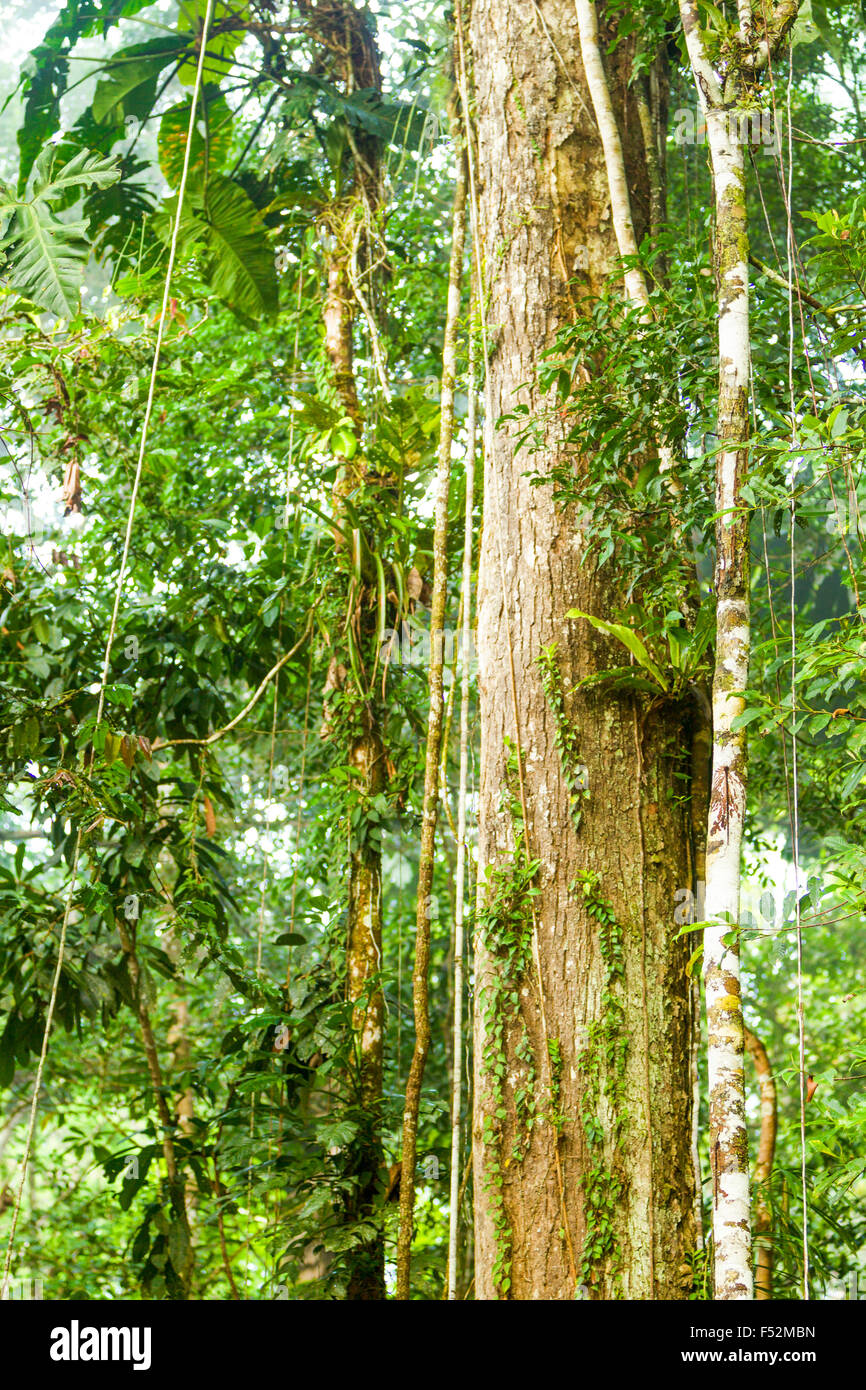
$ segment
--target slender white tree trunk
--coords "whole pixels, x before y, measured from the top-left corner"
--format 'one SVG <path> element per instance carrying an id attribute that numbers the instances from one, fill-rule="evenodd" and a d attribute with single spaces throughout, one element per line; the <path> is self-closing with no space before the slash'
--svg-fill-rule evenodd
<path id="1" fill-rule="evenodd" d="M 712 698 L 713 754 L 707 841 L 704 960 L 710 1112 L 709 1136 L 713 1189 L 713 1226 L 716 1299 L 751 1299 L 753 1295 L 751 1222 L 743 1055 L 744 1041 L 738 936 L 741 850 L 746 801 L 746 734 L 732 725 L 744 707 L 742 693 L 747 687 L 750 649 L 748 514 L 740 497 L 747 459 L 750 354 L 748 248 L 743 150 L 718 78 L 704 53 L 696 4 L 680 0 L 681 15 L 698 94 L 706 114 L 715 199 L 715 253 L 718 293 L 719 386 L 717 432 L 720 448 L 716 463 L 716 649 Z"/>
<path id="2" fill-rule="evenodd" d="M 707 847 L 706 918 L 711 923 L 704 935 L 704 972 L 707 1016 L 716 1298 L 752 1298 L 751 1231 L 743 1052 L 744 1047 L 738 938 L 731 931 L 739 923 L 741 846 L 746 802 L 746 732 L 731 725 L 745 707 L 741 693 L 747 688 L 750 648 L 748 521 L 740 495 L 746 459 L 750 354 L 747 243 L 742 147 L 730 140 L 724 113 L 710 111 L 708 124 L 716 197 L 716 248 L 719 271 L 719 401 L 717 433 L 726 446 L 717 456 L 716 480 L 717 546 L 715 581 L 717 602 L 715 671 L 713 685 L 713 759 Z"/>
<path id="3" fill-rule="evenodd" d="M 639 251 L 634 228 L 622 146 L 600 48 L 595 0 L 575 0 L 582 60 L 603 149 L 611 204 L 612 221 L 621 257 L 636 257 Z M 640 267 L 632 266 L 624 271 L 624 282 L 629 299 L 637 306 L 648 309 L 649 297 L 645 277 Z"/>

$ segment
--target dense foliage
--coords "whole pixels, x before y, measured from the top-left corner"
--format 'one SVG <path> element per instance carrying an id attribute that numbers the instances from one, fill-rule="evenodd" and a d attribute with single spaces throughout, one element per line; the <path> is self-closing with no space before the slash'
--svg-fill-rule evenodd
<path id="1" fill-rule="evenodd" d="M 361 1253 L 384 1234 L 389 1283 L 396 1230 L 403 1100 L 412 1046 L 412 957 L 428 699 L 426 625 L 433 566 L 433 504 L 453 182 L 451 14 L 435 4 L 370 6 L 382 54 L 383 89 L 347 85 L 340 42 L 322 19 L 343 6 L 215 5 L 192 144 L 187 133 L 204 5 L 67 0 L 23 67 L 16 167 L 7 149 L 2 174 L 0 692 L 0 1087 L 0 1207 L 9 1221 L 60 948 L 56 1006 L 12 1265 L 14 1279 L 41 1279 L 52 1297 L 346 1298 Z M 749 477 L 755 642 L 748 710 L 751 775 L 747 864 L 751 912 L 741 922 L 748 1022 L 766 1045 L 777 1076 L 780 1127 L 770 1191 L 777 1297 L 798 1297 L 803 1255 L 797 1038 L 798 977 L 802 984 L 812 1096 L 807 1108 L 808 1229 L 816 1293 L 835 1296 L 864 1266 L 866 794 L 866 632 L 863 625 L 866 392 L 866 200 L 861 190 L 866 10 L 813 2 L 772 85 L 781 138 L 752 150 L 754 434 Z M 544 355 L 540 377 L 591 472 L 579 490 L 597 563 L 626 554 L 634 585 L 618 624 L 623 666 L 609 677 L 659 699 L 689 699 L 710 668 L 715 373 L 706 158 L 699 143 L 677 143 L 675 110 L 695 107 L 670 5 L 663 10 L 673 72 L 667 225 L 642 255 L 653 281 L 653 324 L 624 307 L 617 283 Z M 441 818 L 431 901 L 431 1048 L 421 1102 L 413 1296 L 442 1298 L 447 1254 L 450 1074 L 471 1059 L 451 1056 L 458 685 L 457 642 L 447 642 Z M 382 855 L 381 977 L 386 1026 L 380 1114 L 365 1106 L 346 951 L 348 866 L 365 845 Z M 477 462 L 465 429 L 469 343 L 480 336 L 465 277 L 461 311 L 447 628 L 457 631 L 466 471 Z M 347 236 L 358 417 L 347 407 L 328 348 L 329 268 Z M 680 529 L 672 530 L 665 476 L 646 456 L 658 433 L 683 453 Z M 380 732 L 386 773 L 374 793 L 360 785 L 350 751 L 370 719 Z M 158 370 L 150 381 L 185 153 L 188 169 Z M 460 1293 L 471 1298 L 471 1184 L 464 1184 Z M 144 422 L 149 430 L 123 574 L 121 566 Z M 692 538 L 697 575 L 683 603 L 683 536 Z M 352 203 L 373 158 L 382 198 Z M 166 1112 L 180 1175 L 173 1182 L 165 1164 Z M 573 499 L 574 476 L 566 466 L 553 482 L 564 503 Z M 707 1297 L 702 1251 L 695 1251 L 693 1297 Z M 524 419 L 526 471 L 542 420 Z"/>

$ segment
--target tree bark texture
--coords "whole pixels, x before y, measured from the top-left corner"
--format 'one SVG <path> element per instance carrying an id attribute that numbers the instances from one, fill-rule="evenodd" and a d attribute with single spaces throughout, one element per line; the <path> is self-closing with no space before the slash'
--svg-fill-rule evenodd
<path id="1" fill-rule="evenodd" d="M 543 401 L 534 379 L 543 352 L 586 297 L 599 293 L 617 261 L 605 159 L 583 72 L 574 0 L 545 0 L 542 18 L 533 0 L 478 0 L 470 22 L 478 130 L 478 181 L 490 355 L 478 632 L 482 732 L 479 846 L 479 927 L 476 932 L 474 1148 L 477 1298 L 554 1299 L 593 1298 L 684 1298 L 683 1257 L 695 1247 L 691 1057 L 693 1012 L 685 940 L 674 941 L 674 893 L 692 882 L 688 812 L 681 799 L 691 743 L 692 708 L 593 689 L 574 693 L 576 681 L 622 660 L 606 638 L 564 615 L 573 606 L 609 619 L 622 601 L 612 564 L 599 573 L 585 559 L 579 509 L 559 510 L 548 486 L 532 487 L 527 471 L 548 471 L 567 446 L 551 426 L 540 454 L 515 451 L 515 427 L 494 422 L 520 402 L 536 413 Z M 623 46 L 605 60 L 638 240 L 649 225 L 651 191 L 635 94 L 628 89 L 629 54 Z M 510 689 L 507 625 L 511 628 L 527 825 L 514 810 L 517 728 Z M 517 842 L 531 866 L 536 897 L 509 903 L 507 889 Z M 510 953 L 489 923 L 495 913 L 512 914 L 511 937 L 534 929 L 533 952 Z M 555 642 L 553 660 L 541 671 L 542 650 Z M 604 50 L 612 31 L 601 24 Z M 588 784 L 588 800 L 573 793 Z"/>
<path id="2" fill-rule="evenodd" d="M 771 1300 L 773 1296 L 773 1224 L 769 1193 L 777 1131 L 776 1085 L 766 1046 L 747 1026 L 744 1031 L 745 1046 L 751 1057 L 759 1084 L 761 1125 L 754 1174 L 755 1191 L 754 1230 L 756 1252 L 755 1287 L 755 1300 Z"/>
<path id="3" fill-rule="evenodd" d="M 747 740 L 745 727 L 736 727 L 748 682 L 750 647 L 749 511 L 741 496 L 748 463 L 750 352 L 749 252 L 744 153 L 737 107 L 744 96 L 753 97 L 739 70 L 759 70 L 778 49 L 797 16 L 798 4 L 783 0 L 765 12 L 761 25 L 765 37 L 757 39 L 747 6 L 740 6 L 740 54 L 719 73 L 708 59 L 702 35 L 700 12 L 693 0 L 680 0 L 681 19 L 698 98 L 706 115 L 714 193 L 719 370 L 715 495 L 716 527 L 715 587 L 716 605 L 716 644 L 712 700 L 713 754 L 707 839 L 704 961 L 710 1113 L 709 1138 L 713 1185 L 714 1276 L 716 1299 L 744 1300 L 753 1298 L 751 1219 L 743 1058 L 744 1042 L 739 953 L 740 862 L 747 793 Z"/>

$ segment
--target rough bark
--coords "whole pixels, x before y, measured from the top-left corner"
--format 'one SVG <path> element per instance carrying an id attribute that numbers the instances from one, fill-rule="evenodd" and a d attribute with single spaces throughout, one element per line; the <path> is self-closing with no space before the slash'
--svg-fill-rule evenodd
<path id="1" fill-rule="evenodd" d="M 698 6 L 691 0 L 680 0 L 680 13 L 698 97 L 706 116 L 715 205 L 715 265 L 717 286 L 719 370 L 715 496 L 716 524 L 716 647 L 712 697 L 713 754 L 707 839 L 704 962 L 710 1104 L 710 1157 L 712 1169 L 715 1290 L 717 1300 L 753 1298 L 748 1157 L 743 1058 L 744 1043 L 738 938 L 741 846 L 746 806 L 747 739 L 745 729 L 733 727 L 743 710 L 750 658 L 749 515 L 741 494 L 747 466 L 749 429 L 748 400 L 750 367 L 749 244 L 745 192 L 744 151 L 738 135 L 737 104 L 746 93 L 741 71 L 760 69 L 783 40 L 797 14 L 798 4 L 782 0 L 763 19 L 764 37 L 756 41 L 750 5 L 739 6 L 739 54 L 717 73 L 704 48 Z"/>
<path id="2" fill-rule="evenodd" d="M 583 561 L 579 513 L 556 508 L 549 488 L 530 485 L 527 470 L 549 471 L 564 447 L 552 426 L 538 455 L 515 452 L 513 427 L 491 425 L 520 401 L 536 413 L 543 399 L 533 381 L 542 353 L 585 294 L 598 294 L 618 261 L 604 156 L 583 72 L 573 0 L 545 3 L 543 26 L 533 3 L 483 0 L 472 14 L 480 208 L 491 342 L 485 460 L 485 508 L 478 615 L 482 735 L 479 845 L 479 907 L 490 903 L 489 872 L 508 874 L 523 827 L 513 813 L 507 770 L 518 734 L 522 746 L 529 854 L 536 861 L 534 912 L 535 962 L 516 983 L 517 1006 L 503 1022 L 501 1108 L 484 1059 L 494 1043 L 482 998 L 492 998 L 508 967 L 480 931 L 477 935 L 474 1151 L 477 1299 L 502 1297 L 500 1249 L 510 1246 L 510 1298 L 574 1299 L 576 1292 L 569 1247 L 575 1251 L 579 1279 L 592 1298 L 683 1298 L 682 1264 L 695 1243 L 690 1062 L 693 1020 L 685 941 L 674 941 L 674 893 L 691 882 L 687 813 L 675 798 L 678 759 L 690 745 L 689 711 L 667 704 L 650 710 L 629 695 L 572 691 L 579 679 L 620 660 L 604 638 L 564 617 L 572 606 L 609 618 L 621 600 L 611 566 L 600 574 Z M 640 237 L 649 221 L 650 191 L 640 124 L 621 49 L 608 62 L 608 84 L 621 140 L 635 230 Z M 538 656 L 554 641 L 564 720 L 588 774 L 589 798 L 578 826 L 573 807 L 574 768 L 559 761 L 562 729 L 543 687 Z M 622 969 L 610 975 L 611 932 L 600 924 L 603 901 L 622 931 Z M 510 625 L 517 700 L 510 698 L 506 623 Z M 527 1122 L 526 1091 L 536 1108 Z"/>
<path id="3" fill-rule="evenodd" d="M 773 1259 L 772 1214 L 768 1196 L 774 1156 L 777 1130 L 777 1113 L 775 1081 L 766 1046 L 747 1026 L 744 1030 L 745 1046 L 751 1056 L 759 1083 L 761 1123 L 757 1154 L 754 1170 L 755 1200 L 754 1207 L 754 1230 L 756 1253 L 755 1284 L 755 1296 L 757 1300 L 768 1300 L 773 1298 Z"/>
<path id="4" fill-rule="evenodd" d="M 695 905 L 690 918 L 691 922 L 703 920 L 706 873 L 707 826 L 710 796 L 712 753 L 712 708 L 706 684 L 703 680 L 694 686 L 694 717 L 693 721 L 689 794 L 690 800 L 693 873 L 691 902 Z M 699 971 L 692 971 L 692 999 L 695 1022 L 691 1064 L 694 1103 L 693 1107 L 692 1158 L 695 1175 L 695 1216 L 699 1248 L 704 1247 L 703 1199 L 699 1144 L 699 1131 L 701 1086 L 699 1061 L 702 1040 L 700 1027 L 701 993 Z"/>

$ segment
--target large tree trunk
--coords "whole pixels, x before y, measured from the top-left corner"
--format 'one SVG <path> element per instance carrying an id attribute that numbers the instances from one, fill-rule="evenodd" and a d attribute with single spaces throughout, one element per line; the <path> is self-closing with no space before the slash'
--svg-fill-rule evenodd
<path id="1" fill-rule="evenodd" d="M 485 460 L 485 510 L 478 611 L 482 748 L 481 754 L 479 930 L 477 934 L 474 1159 L 476 1195 L 476 1297 L 572 1300 L 583 1283 L 591 1298 L 680 1298 L 685 1294 L 681 1265 L 695 1243 L 691 1060 L 693 1017 L 685 941 L 674 941 L 673 908 L 676 890 L 692 882 L 687 811 L 675 771 L 691 740 L 691 711 L 668 703 L 650 710 L 634 696 L 571 692 L 580 678 L 622 660 L 589 626 L 565 619 L 572 606 L 610 619 L 620 600 L 611 564 L 599 575 L 583 560 L 579 516 L 555 507 L 551 488 L 530 486 L 527 469 L 549 470 L 562 453 L 561 439 L 551 427 L 541 454 L 515 453 L 513 427 L 493 424 L 520 401 L 535 411 L 542 401 L 532 379 L 559 326 L 578 310 L 582 291 L 566 284 L 576 274 L 585 293 L 599 293 L 617 261 L 605 162 L 582 68 L 574 0 L 545 0 L 542 19 L 532 0 L 483 0 L 474 7 L 471 33 L 478 118 L 478 177 L 491 344 Z M 620 49 L 606 64 L 638 239 L 649 224 L 650 190 L 639 116 L 627 83 L 627 54 Z M 536 896 L 508 901 L 508 881 L 537 859 Z M 572 808 L 577 762 L 586 766 L 589 793 L 578 825 Z M 551 642 L 558 644 L 545 691 L 538 657 Z M 515 701 L 510 687 L 509 634 L 513 650 Z M 484 878 L 498 873 L 497 902 Z M 523 759 L 521 779 L 514 751 L 518 737 Z"/>

